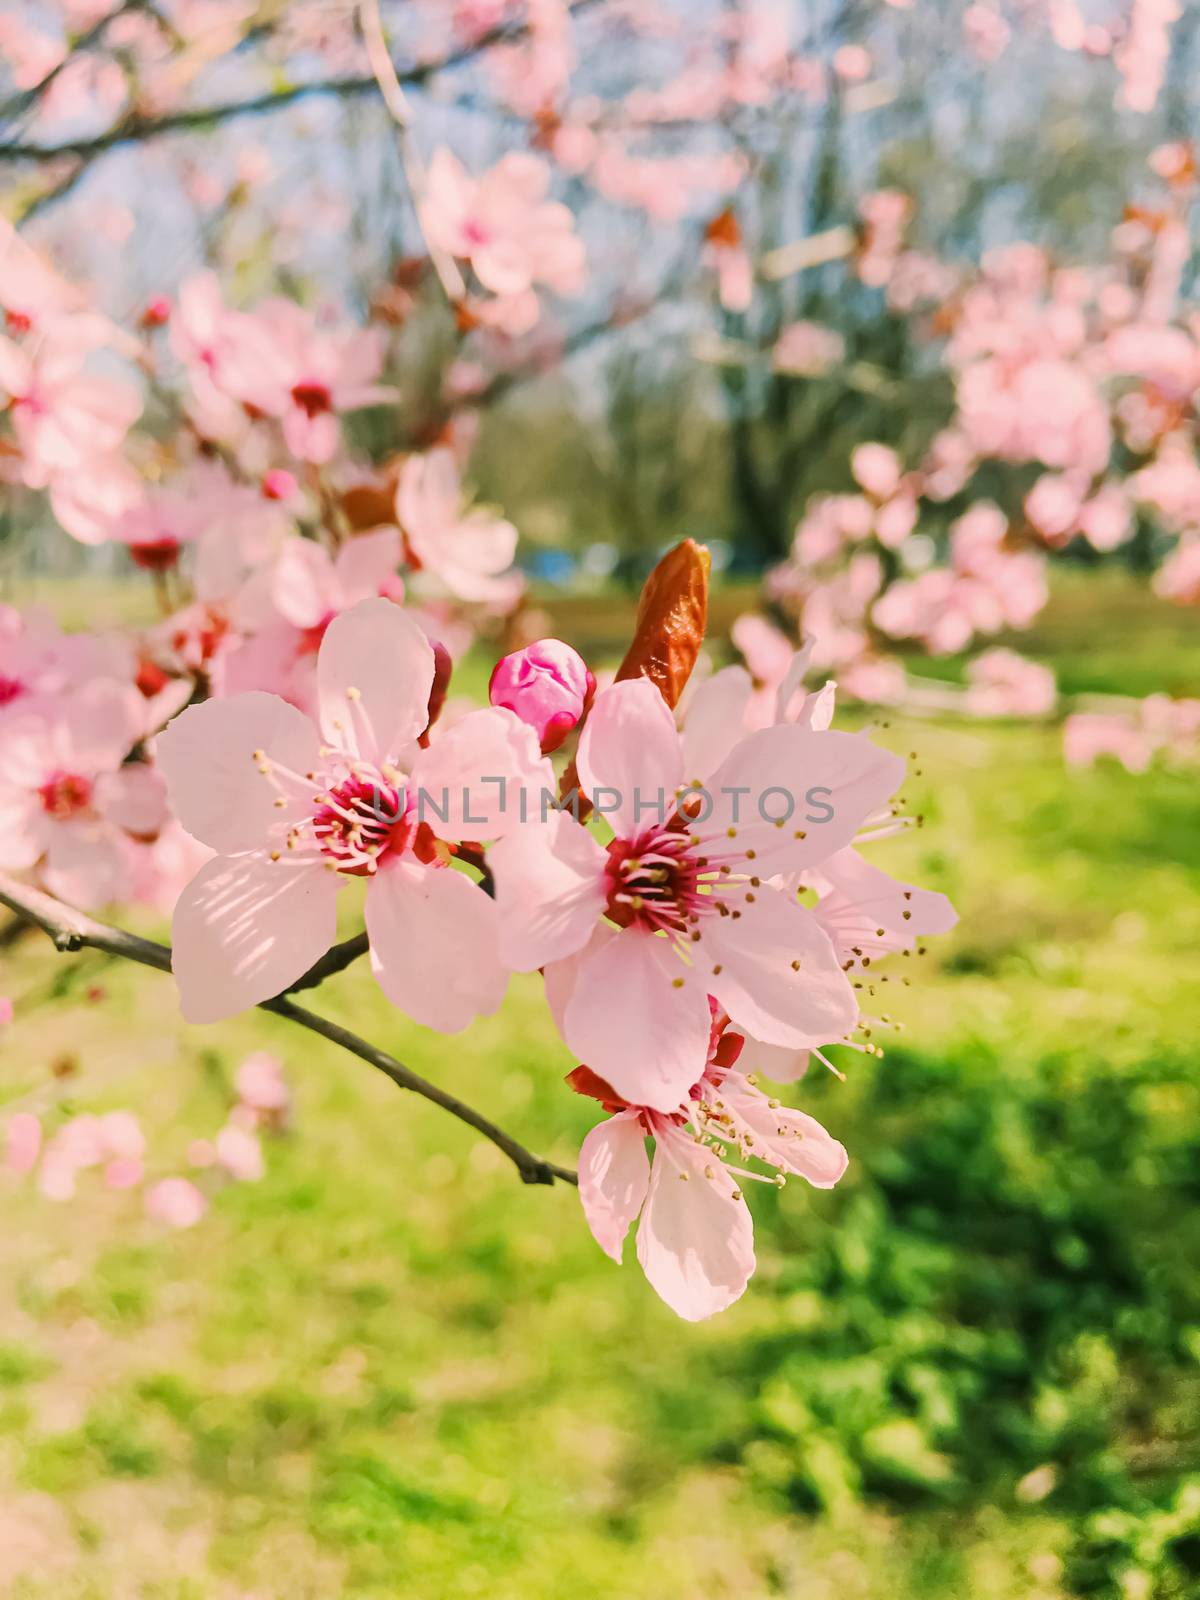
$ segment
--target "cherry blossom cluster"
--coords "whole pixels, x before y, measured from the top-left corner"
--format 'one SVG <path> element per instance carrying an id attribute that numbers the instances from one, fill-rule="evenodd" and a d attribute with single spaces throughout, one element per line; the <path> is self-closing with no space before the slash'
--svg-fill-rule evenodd
<path id="1" fill-rule="evenodd" d="M 1138 540 L 1141 563 L 1157 567 L 1152 586 L 1161 597 L 1185 606 L 1200 602 L 1200 470 L 1197 466 L 1195 397 L 1200 371 L 1195 308 L 1182 292 L 1197 168 L 1189 145 L 1156 148 L 1149 161 L 1160 204 L 1131 207 L 1113 235 L 1110 259 L 1099 267 L 1061 266 L 1042 249 L 1022 244 L 991 251 L 974 271 L 951 269 L 903 241 L 911 213 L 903 196 L 872 198 L 853 266 L 932 347 L 952 384 L 953 409 L 922 456 L 908 465 L 893 447 L 865 440 L 848 457 L 848 490 L 812 497 L 795 531 L 792 557 L 768 578 L 767 599 L 818 638 L 818 662 L 837 670 L 844 690 L 868 701 L 897 702 L 914 692 L 901 659 L 916 647 L 935 655 L 965 652 L 994 636 L 1028 628 L 1049 600 L 1048 561 L 1062 551 L 1121 557 Z M 1125 707 L 1102 739 L 1097 731 L 1106 712 L 1082 712 L 1067 746 L 1070 759 L 1092 742 L 1140 771 L 1157 749 L 1181 753 L 1191 739 L 1187 701 L 1165 719 L 1158 696 L 1143 708 Z M 1042 715 L 1054 708 L 1055 689 L 1045 670 L 1005 649 L 989 651 L 969 666 L 964 709 L 982 715 Z M 809 379 L 830 373 L 841 358 L 834 330 L 796 323 L 783 331 L 772 357 L 777 370 Z"/>
<path id="2" fill-rule="evenodd" d="M 139 1193 L 147 1218 L 174 1228 L 188 1228 L 201 1221 L 209 1206 L 209 1192 L 228 1182 L 258 1182 L 265 1173 L 262 1132 L 279 1133 L 287 1126 L 292 1098 L 280 1061 L 262 1051 L 246 1058 L 236 1073 L 233 1100 L 226 1122 L 213 1137 L 192 1140 L 185 1159 L 192 1176 L 177 1173 L 155 1177 L 147 1140 L 136 1114 L 124 1109 L 67 1116 L 53 1126 L 48 1118 L 31 1110 L 10 1114 L 6 1126 L 6 1167 L 16 1177 L 32 1176 L 39 1193 L 47 1199 L 68 1203 L 87 1193 L 79 1185 L 93 1181 L 109 1191 Z"/>

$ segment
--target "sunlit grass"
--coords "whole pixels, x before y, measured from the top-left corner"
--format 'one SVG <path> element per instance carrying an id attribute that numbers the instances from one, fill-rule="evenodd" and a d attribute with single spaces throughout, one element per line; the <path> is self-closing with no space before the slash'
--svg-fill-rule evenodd
<path id="1" fill-rule="evenodd" d="M 0 1046 L 3 1100 L 137 1106 L 166 1168 L 224 1117 L 223 1083 L 251 1047 L 281 1052 L 298 1095 L 295 1133 L 272 1143 L 264 1182 L 227 1189 L 196 1231 L 168 1236 L 141 1220 L 135 1200 L 93 1189 L 61 1208 L 7 1179 L 0 1277 L 0 1592 L 35 1600 L 140 1595 L 184 1600 L 316 1597 L 796 1597 L 805 1600 L 1045 1600 L 1066 1593 L 1089 1508 L 1128 1483 L 1141 1495 L 1196 1463 L 1197 1384 L 1186 1338 L 1197 1259 L 1194 1162 L 1200 1131 L 1194 956 L 1200 945 L 1200 853 L 1192 775 L 1065 771 L 1056 730 L 892 720 L 880 739 L 920 758 L 907 798 L 926 824 L 874 852 L 881 864 L 954 896 L 963 922 L 924 956 L 893 960 L 865 1004 L 901 1027 L 880 1024 L 881 1061 L 846 1054 L 847 1085 L 814 1075 L 795 1092 L 853 1151 L 852 1171 L 838 1191 L 754 1195 L 761 1273 L 737 1308 L 696 1329 L 676 1323 L 630 1264 L 618 1270 L 592 1244 L 572 1190 L 525 1189 L 500 1153 L 352 1059 L 261 1014 L 208 1030 L 180 1024 L 169 979 L 87 955 L 70 962 L 27 940 L 0 955 L 19 1019 Z M 540 1152 L 570 1162 L 595 1110 L 561 1083 L 571 1063 L 548 1022 L 535 979 L 516 979 L 501 1013 L 449 1041 L 407 1024 L 387 1007 L 361 964 L 334 980 L 314 1002 L 485 1109 Z M 1042 1501 L 1017 1493 L 1024 1472 L 1048 1461 L 1058 1484 Z M 1095 664 L 1075 640 L 1052 652 L 1083 680 Z M 986 1447 L 971 1385 L 986 1386 Z M 1153 1268 L 1153 1294 L 1129 1275 L 1139 1261 Z M 1153 641 L 1139 636 L 1128 659 L 1152 661 Z M 1180 1326 L 1143 1325 L 1170 1307 Z"/>

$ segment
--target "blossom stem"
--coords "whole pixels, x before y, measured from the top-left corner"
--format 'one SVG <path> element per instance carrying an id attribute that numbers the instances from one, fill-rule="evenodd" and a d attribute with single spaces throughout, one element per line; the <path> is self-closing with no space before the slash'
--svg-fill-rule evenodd
<path id="1" fill-rule="evenodd" d="M 511 1160 L 525 1184 L 578 1183 L 577 1174 L 535 1155 L 478 1111 L 339 1024 L 298 1006 L 286 993 L 261 1003 L 260 1008 L 320 1035 L 375 1067 L 400 1088 L 407 1089 L 441 1108 L 488 1139 Z M 0 902 L 21 919 L 42 929 L 61 953 L 73 953 L 88 947 L 168 973 L 171 969 L 171 947 L 94 920 L 47 894 L 0 872 Z M 346 965 L 363 949 L 356 938 L 336 947 L 295 986 L 312 986 Z"/>

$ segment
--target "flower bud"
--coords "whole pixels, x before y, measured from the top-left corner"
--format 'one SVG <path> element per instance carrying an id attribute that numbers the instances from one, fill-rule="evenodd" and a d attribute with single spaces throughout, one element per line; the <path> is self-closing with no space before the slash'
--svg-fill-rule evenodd
<path id="1" fill-rule="evenodd" d="M 645 676 L 655 683 L 670 708 L 677 704 L 695 664 L 705 634 L 711 555 L 707 548 L 687 539 L 668 552 L 652 571 L 643 588 L 638 607 L 633 640 L 615 677 L 618 682 Z"/>
<path id="2" fill-rule="evenodd" d="M 491 705 L 509 709 L 537 732 L 544 755 L 560 746 L 588 709 L 595 690 L 595 679 L 578 653 L 559 639 L 542 639 L 498 661 L 488 686 Z"/>

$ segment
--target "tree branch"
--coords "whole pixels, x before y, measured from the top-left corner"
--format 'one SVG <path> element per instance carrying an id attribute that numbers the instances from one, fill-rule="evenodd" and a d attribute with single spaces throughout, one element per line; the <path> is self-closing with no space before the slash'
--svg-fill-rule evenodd
<path id="1" fill-rule="evenodd" d="M 152 118 L 133 112 L 102 133 L 48 145 L 15 141 L 0 143 L 0 161 L 54 161 L 70 156 L 88 161 L 126 144 L 147 141 L 169 133 L 202 130 L 239 117 L 267 114 L 303 99 L 329 95 L 343 98 L 381 92 L 375 72 L 368 74 L 306 82 L 242 100 L 182 109 Z M 436 60 L 394 70 L 398 84 L 418 87 L 442 73 L 454 69 L 497 44 L 518 42 L 531 31 L 528 23 L 497 24 L 475 40 Z M 573 16 L 605 3 L 605 0 L 575 0 L 569 9 Z"/>
<path id="2" fill-rule="evenodd" d="M 293 1022 L 333 1042 L 379 1070 L 400 1088 L 406 1089 L 435 1104 L 488 1139 L 512 1161 L 524 1183 L 550 1185 L 557 1181 L 577 1185 L 576 1173 L 538 1157 L 478 1111 L 339 1024 L 300 1007 L 285 994 L 262 1003 L 259 1008 Z M 171 948 L 98 922 L 48 895 L 0 872 L 0 903 L 24 920 L 42 929 L 60 952 L 71 953 L 89 947 L 166 972 L 171 970 Z M 344 953 L 359 941 L 350 940 L 330 951 L 328 971 L 315 975 L 324 963 L 319 962 L 294 987 L 307 987 L 348 964 L 353 957 Z M 341 952 L 344 959 L 330 961 Z"/>

